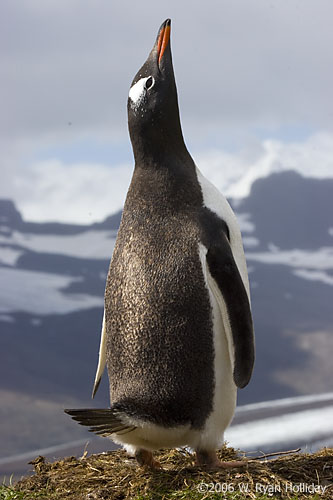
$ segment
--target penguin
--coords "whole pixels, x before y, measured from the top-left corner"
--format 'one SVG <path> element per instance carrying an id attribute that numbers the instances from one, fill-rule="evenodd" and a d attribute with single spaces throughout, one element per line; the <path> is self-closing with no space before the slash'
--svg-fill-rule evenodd
<path id="1" fill-rule="evenodd" d="M 198 466 L 213 468 L 240 466 L 244 461 L 221 462 L 215 453 L 223 442 L 224 432 L 232 420 L 236 404 L 237 388 L 244 388 L 251 378 L 255 355 L 253 326 L 248 275 L 240 231 L 235 215 L 224 196 L 201 174 L 185 145 L 181 127 L 170 43 L 171 20 L 167 19 L 160 27 L 155 43 L 146 61 L 134 77 L 128 96 L 128 123 L 135 163 L 134 172 L 128 191 L 106 282 L 105 305 L 98 365 L 93 392 L 94 397 L 106 364 L 109 378 L 111 407 L 106 409 L 65 409 L 72 418 L 99 435 L 109 437 L 137 459 L 139 465 L 154 468 L 160 467 L 153 455 L 153 450 L 186 446 L 194 450 Z"/>

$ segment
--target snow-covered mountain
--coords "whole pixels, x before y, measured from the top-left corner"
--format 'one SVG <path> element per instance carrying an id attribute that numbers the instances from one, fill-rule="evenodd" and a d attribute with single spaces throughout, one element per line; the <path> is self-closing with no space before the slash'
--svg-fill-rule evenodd
<path id="1" fill-rule="evenodd" d="M 121 214 L 117 213 L 102 223 L 84 226 L 55 223 L 29 223 L 24 220 L 10 200 L 0 200 L 0 340 L 1 414 L 7 420 L 0 430 L 3 456 L 64 442 L 82 438 L 82 430 L 61 414 L 61 408 L 69 404 L 88 404 L 96 365 L 102 314 L 105 279 Z M 247 403 L 305 394 L 331 391 L 333 343 L 333 180 L 304 178 L 292 170 L 273 174 L 254 183 L 249 196 L 233 204 L 241 225 L 249 268 L 257 346 L 257 357 L 254 375 L 250 385 L 239 393 L 239 402 Z M 107 405 L 107 390 L 105 379 L 95 404 Z M 24 419 L 18 417 L 24 404 Z"/>

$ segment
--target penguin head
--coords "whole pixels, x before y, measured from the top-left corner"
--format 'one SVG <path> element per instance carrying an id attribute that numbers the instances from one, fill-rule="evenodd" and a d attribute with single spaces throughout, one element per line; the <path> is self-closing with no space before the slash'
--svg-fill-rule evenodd
<path id="1" fill-rule="evenodd" d="M 136 161 L 144 161 L 153 158 L 161 157 L 167 146 L 169 150 L 171 145 L 173 150 L 185 147 L 181 130 L 176 85 L 174 75 L 170 43 L 171 20 L 167 19 L 160 27 L 155 43 L 147 59 L 135 76 L 130 88 L 128 100 L 128 123 L 131 140 Z"/>

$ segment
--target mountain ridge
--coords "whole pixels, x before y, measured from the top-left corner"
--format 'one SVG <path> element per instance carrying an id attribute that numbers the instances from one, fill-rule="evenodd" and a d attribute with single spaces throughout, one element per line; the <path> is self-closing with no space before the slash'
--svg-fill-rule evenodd
<path id="1" fill-rule="evenodd" d="M 89 224 L 74 224 L 58 222 L 32 222 L 26 221 L 16 207 L 15 203 L 9 199 L 0 199 L 0 222 L 2 223 L 2 227 L 0 227 L 0 235 L 5 229 L 4 223 L 10 223 L 12 229 L 15 229 L 25 233 L 40 234 L 73 235 L 87 231 L 87 229 L 96 230 L 106 229 L 117 230 L 119 226 L 122 211 L 119 211 L 106 217 L 102 222 L 96 222 Z"/>

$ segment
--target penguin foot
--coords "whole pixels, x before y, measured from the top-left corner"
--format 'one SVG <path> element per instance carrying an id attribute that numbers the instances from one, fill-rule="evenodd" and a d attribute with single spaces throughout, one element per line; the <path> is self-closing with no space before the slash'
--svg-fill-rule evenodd
<path id="1" fill-rule="evenodd" d="M 215 451 L 210 451 L 196 450 L 196 464 L 199 466 L 211 469 L 219 469 L 223 468 L 224 469 L 236 467 L 241 467 L 247 465 L 247 462 L 243 461 L 220 461 L 217 456 Z"/>
<path id="2" fill-rule="evenodd" d="M 153 456 L 152 452 L 144 449 L 138 449 L 135 453 L 135 457 L 138 463 L 141 467 L 143 467 L 156 470 L 162 469 L 162 468 L 159 462 L 154 459 Z"/>

